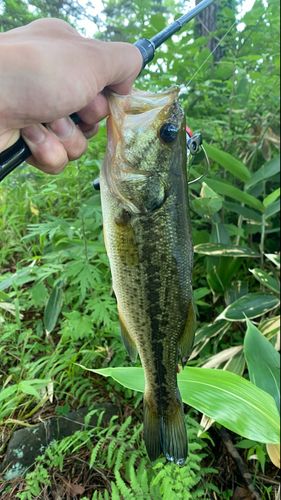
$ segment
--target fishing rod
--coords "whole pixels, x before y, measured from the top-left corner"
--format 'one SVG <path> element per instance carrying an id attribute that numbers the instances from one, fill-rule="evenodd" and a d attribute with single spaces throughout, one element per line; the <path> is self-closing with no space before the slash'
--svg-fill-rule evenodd
<path id="1" fill-rule="evenodd" d="M 168 40 L 173 35 L 179 31 L 189 22 L 214 1 L 215 0 L 203 0 L 200 4 L 174 22 L 150 39 L 139 39 L 134 45 L 140 50 L 143 61 L 141 72 L 147 64 L 153 60 L 155 54 L 155 50 Z M 0 154 L 0 182 L 10 173 L 32 154 L 29 148 L 21 136 L 16 143 L 1 153 Z M 82 121 L 76 113 L 72 113 L 70 117 L 77 126 Z"/>

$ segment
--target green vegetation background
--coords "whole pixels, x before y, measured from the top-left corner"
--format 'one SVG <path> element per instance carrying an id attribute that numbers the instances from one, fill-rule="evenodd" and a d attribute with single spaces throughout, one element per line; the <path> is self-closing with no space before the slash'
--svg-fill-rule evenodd
<path id="1" fill-rule="evenodd" d="M 120 407 L 122 421 L 127 422 L 123 407 L 135 408 L 134 427 L 126 425 L 108 456 L 104 451 L 93 455 L 99 468 L 114 471 L 112 483 L 107 487 L 113 498 L 135 498 L 137 494 L 143 498 L 201 498 L 208 489 L 211 471 L 196 466 L 199 455 L 191 454 L 191 462 L 179 472 L 167 471 L 160 461 L 156 470 L 149 467 L 140 437 L 142 414 L 140 393 L 124 387 L 111 378 L 104 379 L 86 371 L 77 364 L 94 369 L 131 366 L 121 341 L 115 299 L 112 290 L 109 264 L 104 247 L 100 195 L 93 190 L 92 182 L 99 174 L 106 146 L 106 130 L 103 124 L 98 135 L 90 141 L 87 153 L 78 161 L 71 163 L 59 177 L 50 177 L 26 165 L 19 168 L 0 185 L 0 390 L 0 423 L 3 428 L 2 454 L 11 434 L 18 426 L 26 424 L 38 410 L 54 401 L 58 415 L 72 408 L 110 399 Z M 194 133 L 201 133 L 212 166 L 203 181 L 190 185 L 190 202 L 195 254 L 193 285 L 199 325 L 190 366 L 219 368 L 247 378 L 251 375 L 243 347 L 246 330 L 245 313 L 274 348 L 278 349 L 278 320 L 280 261 L 278 257 L 280 230 L 279 211 L 280 131 L 279 114 L 279 22 L 280 6 L 277 0 L 270 0 L 267 6 L 257 0 L 250 12 L 246 13 L 239 28 L 234 25 L 221 44 L 220 58 L 210 55 L 208 44 L 211 38 L 221 39 L 235 21 L 235 4 L 222 0 L 216 17 L 217 31 L 208 37 L 198 37 L 198 25 L 192 23 L 157 52 L 158 59 L 147 68 L 135 83 L 139 88 L 159 92 L 175 83 L 181 86 L 180 99 L 186 114 L 187 124 Z M 124 40 L 132 42 L 141 37 L 149 38 L 179 16 L 187 2 L 111 0 L 105 3 L 106 21 L 93 17 L 100 30 L 96 36 L 104 40 Z M 62 17 L 74 24 L 88 13 L 76 3 L 32 1 L 33 13 L 23 0 L 3 0 L 0 18 L 0 29 L 4 31 L 44 16 Z M 66 447 L 43 461 L 19 498 L 35 498 L 35 492 L 51 478 L 43 473 L 47 465 L 55 464 L 63 470 L 63 463 L 53 457 L 64 457 L 71 451 Z M 259 454 L 258 466 L 263 468 L 270 462 L 264 444 L 248 441 L 248 450 Z M 193 414 L 190 425 L 194 449 L 206 447 L 206 441 L 195 437 L 200 416 Z M 203 154 L 197 156 L 189 175 L 192 180 L 205 171 Z M 80 440 L 79 449 L 90 443 L 85 437 Z M 231 498 L 222 489 L 220 498 Z M 125 441 L 125 448 L 118 448 L 120 439 Z M 112 435 L 119 430 L 112 425 Z"/>

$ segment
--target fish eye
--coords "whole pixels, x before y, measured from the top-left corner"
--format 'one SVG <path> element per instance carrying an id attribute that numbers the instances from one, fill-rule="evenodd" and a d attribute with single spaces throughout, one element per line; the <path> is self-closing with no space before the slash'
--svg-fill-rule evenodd
<path id="1" fill-rule="evenodd" d="M 160 130 L 160 138 L 166 143 L 170 143 L 174 141 L 177 137 L 178 130 L 177 130 L 176 126 L 172 123 L 168 122 L 163 125 L 162 126 Z"/>

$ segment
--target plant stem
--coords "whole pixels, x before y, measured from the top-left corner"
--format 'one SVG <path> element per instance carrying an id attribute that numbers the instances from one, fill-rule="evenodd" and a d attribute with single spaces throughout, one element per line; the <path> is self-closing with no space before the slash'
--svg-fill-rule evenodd
<path id="1" fill-rule="evenodd" d="M 245 464 L 243 460 L 234 446 L 230 437 L 227 431 L 222 427 L 220 429 L 216 429 L 221 438 L 227 450 L 232 457 L 236 464 L 249 490 L 253 495 L 256 500 L 262 500 L 257 490 L 255 489 L 252 477 Z"/>
<path id="2" fill-rule="evenodd" d="M 261 255 L 261 262 L 260 260 L 261 269 L 264 270 L 264 251 L 265 233 L 265 215 L 263 212 L 262 216 L 262 220 L 261 235 L 260 249 Z"/>

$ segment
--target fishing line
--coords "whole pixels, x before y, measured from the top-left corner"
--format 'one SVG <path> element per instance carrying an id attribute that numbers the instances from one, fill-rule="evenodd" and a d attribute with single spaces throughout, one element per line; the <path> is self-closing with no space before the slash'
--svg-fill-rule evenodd
<path id="1" fill-rule="evenodd" d="M 218 43 L 211 53 L 210 53 L 206 59 L 199 68 L 188 82 L 186 85 L 187 88 L 191 82 L 198 73 L 209 59 L 214 53 L 228 34 L 237 23 L 238 25 L 238 20 L 235 20 L 231 27 L 228 30 L 222 38 Z"/>
<path id="2" fill-rule="evenodd" d="M 225 38 L 232 29 L 238 22 L 238 20 L 235 20 L 231 27 L 230 27 L 222 38 L 218 43 L 213 50 L 208 56 L 206 59 L 188 82 L 186 85 L 187 88 L 191 82 L 198 73 L 220 45 Z M 206 162 L 206 167 L 204 173 L 195 179 L 191 181 L 188 182 L 188 186 L 189 185 L 193 184 L 199 181 L 208 173 L 210 165 L 210 162 L 207 154 L 202 144 L 202 139 L 201 142 L 200 147 L 204 154 Z"/>
<path id="3" fill-rule="evenodd" d="M 204 173 L 200 176 L 193 180 L 188 182 L 188 185 L 194 184 L 195 183 L 202 179 L 208 173 L 210 165 L 210 162 L 207 154 L 205 149 L 201 143 L 201 149 L 203 152 L 205 156 L 206 162 L 206 167 Z"/>

